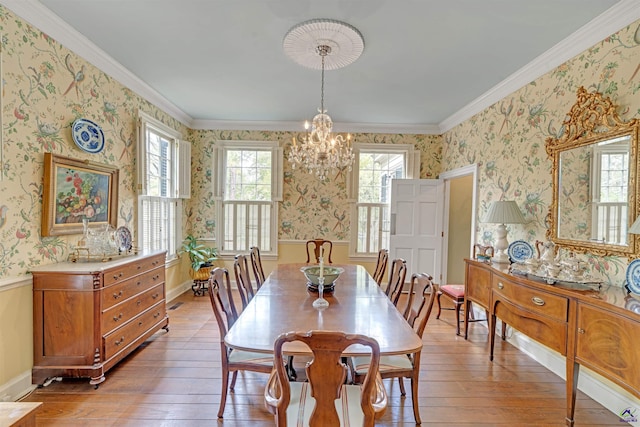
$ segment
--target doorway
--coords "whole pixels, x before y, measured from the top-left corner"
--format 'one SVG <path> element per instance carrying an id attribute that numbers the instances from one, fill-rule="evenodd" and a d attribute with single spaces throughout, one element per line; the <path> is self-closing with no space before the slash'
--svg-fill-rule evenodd
<path id="1" fill-rule="evenodd" d="M 476 164 L 442 173 L 440 177 L 444 183 L 444 219 L 443 227 L 445 239 L 443 243 L 442 264 L 441 270 L 442 274 L 441 284 L 454 283 L 464 283 L 464 259 L 472 257 L 472 249 L 475 242 L 475 218 L 477 194 L 477 176 L 478 168 Z"/>

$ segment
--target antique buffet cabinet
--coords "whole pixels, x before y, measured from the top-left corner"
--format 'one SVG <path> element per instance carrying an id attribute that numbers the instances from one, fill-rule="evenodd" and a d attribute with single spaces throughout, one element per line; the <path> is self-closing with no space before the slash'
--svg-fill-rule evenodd
<path id="1" fill-rule="evenodd" d="M 166 310 L 165 275 L 165 251 L 152 253 L 133 255 L 106 262 L 66 262 L 33 268 L 34 364 L 31 377 L 34 384 L 43 384 L 47 379 L 55 377 L 89 377 L 91 384 L 97 385 L 105 380 L 105 372 L 130 353 L 152 335 L 162 328 L 168 331 L 168 318 Z"/>

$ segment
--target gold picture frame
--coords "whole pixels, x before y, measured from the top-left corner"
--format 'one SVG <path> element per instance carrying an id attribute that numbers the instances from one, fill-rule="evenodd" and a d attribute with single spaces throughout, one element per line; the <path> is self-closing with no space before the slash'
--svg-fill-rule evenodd
<path id="1" fill-rule="evenodd" d="M 81 234 L 83 230 L 83 219 L 87 218 L 90 228 L 110 225 L 117 228 L 117 211 L 119 176 L 119 170 L 112 166 L 55 155 L 51 153 L 44 153 L 44 181 L 42 223 L 41 232 L 42 237 L 72 234 Z"/>

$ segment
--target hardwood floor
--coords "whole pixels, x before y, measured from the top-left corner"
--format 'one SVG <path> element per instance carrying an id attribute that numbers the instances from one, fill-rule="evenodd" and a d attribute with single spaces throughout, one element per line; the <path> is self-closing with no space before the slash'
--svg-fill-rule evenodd
<path id="1" fill-rule="evenodd" d="M 158 333 L 108 373 L 105 382 L 96 390 L 84 379 L 65 379 L 37 389 L 22 400 L 45 402 L 37 415 L 37 426 L 94 427 L 120 426 L 143 427 L 149 426 L 184 427 L 210 426 L 217 423 L 227 426 L 260 427 L 273 425 L 272 417 L 263 407 L 262 393 L 267 377 L 263 374 L 240 374 L 234 392 L 229 394 L 223 421 L 216 418 L 220 396 L 220 354 L 217 328 L 208 297 L 194 297 L 189 291 L 169 304 L 170 331 Z M 560 378 L 506 342 L 497 340 L 494 362 L 489 362 L 487 330 L 483 323 L 471 324 L 469 341 L 455 335 L 453 311 L 444 311 L 438 321 L 433 313 L 425 331 L 419 392 L 420 410 L 424 426 L 543 426 L 563 426 L 565 414 L 565 382 Z M 583 394 L 578 393 L 575 426 L 623 426 L 616 415 Z M 401 399 L 398 383 L 387 382 L 390 406 L 377 424 L 381 426 L 414 426 L 410 395 Z"/>

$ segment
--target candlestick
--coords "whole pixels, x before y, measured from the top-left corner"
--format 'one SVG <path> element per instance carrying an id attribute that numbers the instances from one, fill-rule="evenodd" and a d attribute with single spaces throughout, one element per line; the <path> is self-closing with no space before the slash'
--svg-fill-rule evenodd
<path id="1" fill-rule="evenodd" d="M 319 278 L 323 278 L 323 248 L 321 245 L 320 250 L 319 263 L 320 269 Z"/>

